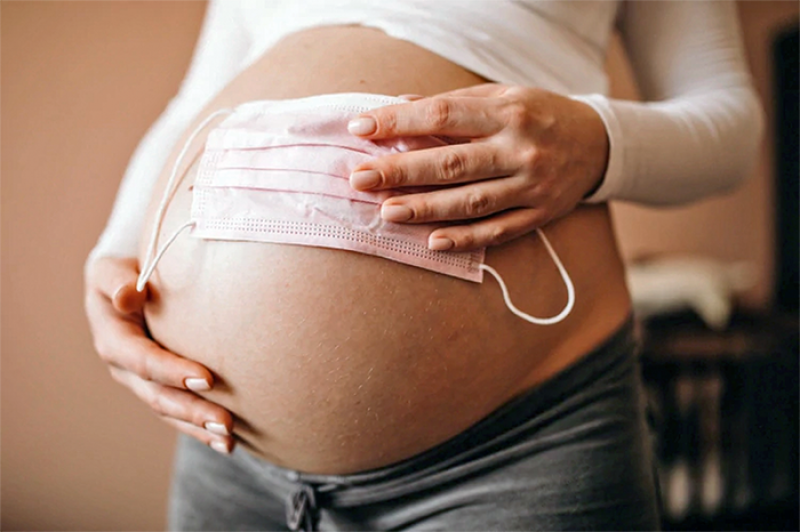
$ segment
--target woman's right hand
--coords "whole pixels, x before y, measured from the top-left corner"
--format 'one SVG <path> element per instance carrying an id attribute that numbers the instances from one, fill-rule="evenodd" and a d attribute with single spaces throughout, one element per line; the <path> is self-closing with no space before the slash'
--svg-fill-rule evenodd
<path id="1" fill-rule="evenodd" d="M 140 293 L 135 288 L 138 275 L 136 259 L 102 257 L 92 261 L 86 269 L 85 290 L 85 306 L 96 349 L 101 359 L 107 364 L 112 377 L 142 400 L 165 422 L 223 453 L 230 453 L 234 446 L 232 415 L 225 409 L 193 393 L 210 390 L 213 385 L 213 374 L 203 366 L 164 349 L 146 335 L 143 307 L 147 297 L 147 289 Z"/>

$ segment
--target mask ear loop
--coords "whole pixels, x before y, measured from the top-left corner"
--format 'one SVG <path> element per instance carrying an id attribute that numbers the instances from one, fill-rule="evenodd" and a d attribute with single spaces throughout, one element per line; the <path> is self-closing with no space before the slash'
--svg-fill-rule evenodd
<path id="1" fill-rule="evenodd" d="M 543 325 L 548 325 L 557 323 L 563 320 L 571 311 L 574 306 L 575 298 L 575 292 L 573 284 L 565 268 L 551 245 L 549 241 L 541 230 L 537 228 L 536 231 L 544 244 L 548 252 L 556 266 L 562 278 L 567 289 L 568 300 L 563 310 L 555 316 L 548 318 L 537 318 L 523 312 L 516 307 L 512 302 L 506 285 L 499 273 L 493 268 L 485 264 L 480 264 L 479 268 L 488 272 L 496 279 L 501 288 L 504 300 L 509 310 L 522 319 L 534 324 Z"/>
<path id="2" fill-rule="evenodd" d="M 160 227 L 174 189 L 180 182 L 176 182 L 178 169 L 192 142 L 211 120 L 220 115 L 233 113 L 234 109 L 226 108 L 213 112 L 196 127 L 187 139 L 174 164 L 155 218 L 144 264 L 137 280 L 136 288 L 139 293 L 143 291 L 156 266 L 168 248 L 184 230 L 195 225 L 194 221 L 187 222 L 173 233 L 157 253 L 155 251 Z"/>

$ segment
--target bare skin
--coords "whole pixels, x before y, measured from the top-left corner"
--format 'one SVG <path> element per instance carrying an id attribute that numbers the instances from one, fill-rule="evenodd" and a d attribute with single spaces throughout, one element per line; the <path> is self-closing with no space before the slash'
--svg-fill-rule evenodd
<path id="1" fill-rule="evenodd" d="M 215 376 L 214 390 L 198 394 L 234 413 L 234 434 L 249 452 L 283 466 L 320 474 L 344 474 L 378 467 L 415 455 L 457 434 L 511 398 L 545 380 L 586 354 L 622 324 L 631 308 L 607 208 L 583 206 L 544 228 L 575 283 L 577 299 L 573 313 L 562 323 L 545 327 L 528 324 L 507 310 L 497 284 L 489 277 L 480 285 L 359 253 L 310 247 L 241 242 L 206 241 L 182 235 L 164 257 L 151 280 L 145 315 L 151 334 L 163 347 L 206 366 Z M 285 38 L 221 91 L 189 129 L 214 110 L 251 100 L 296 98 L 334 92 L 431 95 L 487 81 L 426 50 L 371 29 L 349 26 L 307 30 Z M 486 261 L 504 276 L 517 306 L 530 314 L 547 317 L 562 310 L 567 292 L 543 245 L 533 233 L 487 250 Z M 161 228 L 161 239 L 190 218 L 191 190 L 205 133 L 188 152 L 194 155 L 172 200 Z M 181 140 L 161 175 L 153 196 L 142 241 L 147 243 L 152 220 Z"/>

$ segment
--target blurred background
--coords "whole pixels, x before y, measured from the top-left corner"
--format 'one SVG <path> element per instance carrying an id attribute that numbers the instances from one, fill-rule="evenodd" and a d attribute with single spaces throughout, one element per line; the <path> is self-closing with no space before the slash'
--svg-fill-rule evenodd
<path id="1" fill-rule="evenodd" d="M 94 351 L 82 307 L 82 266 L 107 218 L 117 186 L 137 142 L 175 94 L 189 62 L 206 7 L 203 1 L 27 1 L 0 1 L 0 146 L 2 250 L 1 295 L 0 527 L 4 530 L 163 530 L 174 433 L 110 377 Z M 753 178 L 734 194 L 678 209 L 656 210 L 614 205 L 620 245 L 631 268 L 630 280 L 644 323 L 643 364 L 657 437 L 666 529 L 797 529 L 798 469 L 797 339 L 798 197 L 798 3 L 793 1 L 738 2 L 748 59 L 767 114 L 766 136 Z M 607 58 L 614 97 L 636 99 L 637 91 L 618 41 Z"/>

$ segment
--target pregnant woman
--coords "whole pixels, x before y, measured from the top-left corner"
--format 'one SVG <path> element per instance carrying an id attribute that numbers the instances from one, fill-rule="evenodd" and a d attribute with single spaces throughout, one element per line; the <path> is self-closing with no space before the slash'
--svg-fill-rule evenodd
<path id="1" fill-rule="evenodd" d="M 352 1 L 264 4 L 212 1 L 190 71 L 178 95 L 141 143 L 126 174 L 107 228 L 87 263 L 87 310 L 98 350 L 114 376 L 184 434 L 178 443 L 170 508 L 170 527 L 182 530 L 428 530 L 637 529 L 658 527 L 652 458 L 643 414 L 629 299 L 606 201 L 616 199 L 653 204 L 679 204 L 729 189 L 744 177 L 758 145 L 761 114 L 743 59 L 735 10 L 729 3 L 478 1 L 466 2 Z M 620 29 L 647 104 L 609 100 L 603 64 L 614 24 Z"/>

